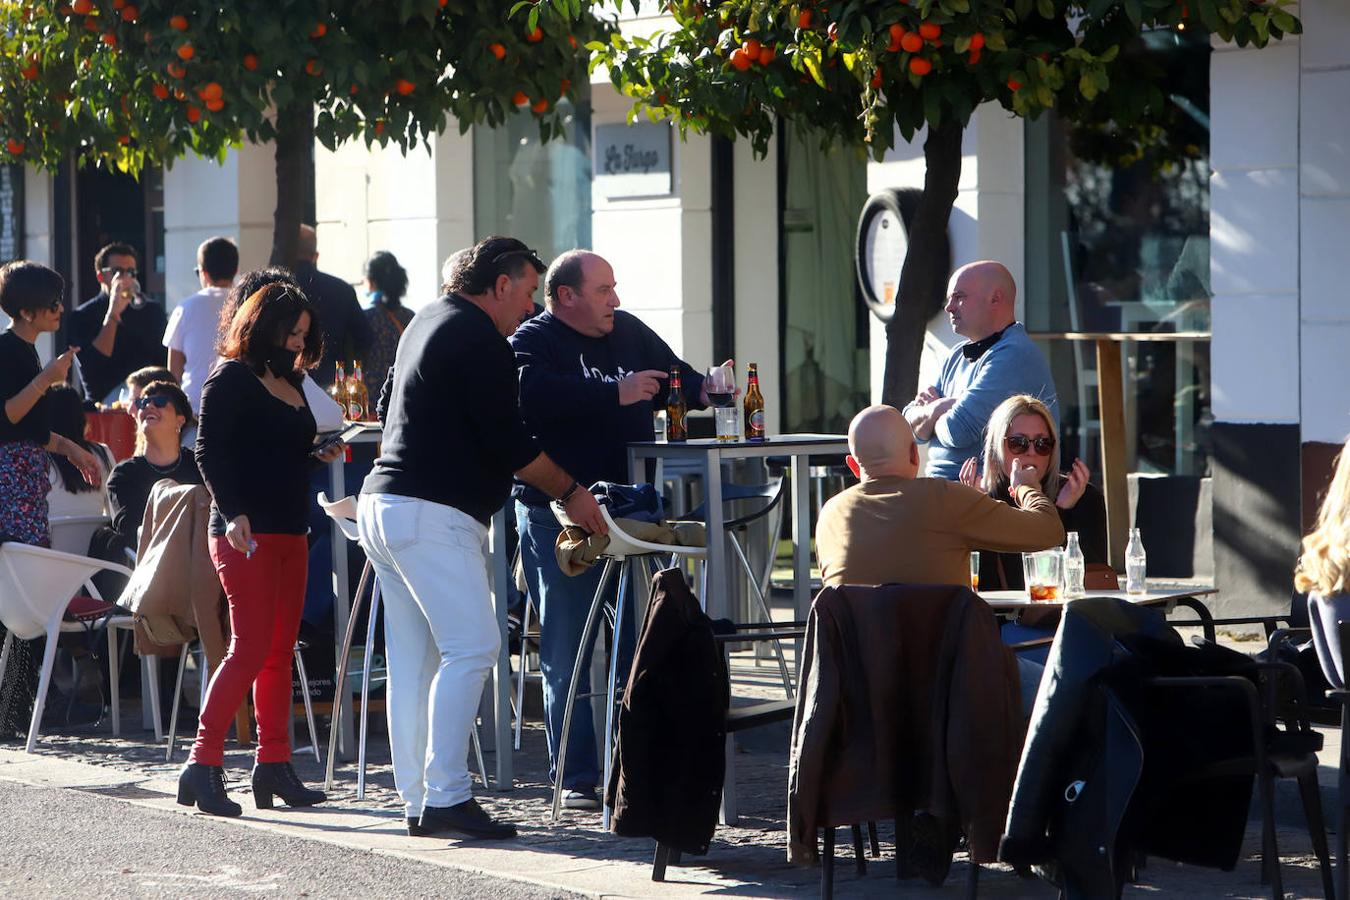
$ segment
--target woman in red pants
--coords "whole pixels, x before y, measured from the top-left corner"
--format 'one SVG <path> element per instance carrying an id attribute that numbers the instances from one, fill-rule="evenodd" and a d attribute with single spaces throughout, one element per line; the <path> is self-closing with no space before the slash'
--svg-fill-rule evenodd
<path id="1" fill-rule="evenodd" d="M 195 458 L 212 496 L 209 551 L 228 598 L 232 638 L 226 656 L 211 678 L 191 755 L 179 779 L 178 802 L 214 815 L 239 816 L 242 810 L 226 793 L 223 766 L 224 732 L 252 686 L 258 733 L 257 761 L 252 774 L 252 788 L 257 808 L 271 808 L 275 796 L 294 808 L 325 801 L 324 792 L 304 787 L 290 764 L 289 726 L 292 700 L 292 654 L 299 627 L 306 582 L 309 475 L 314 464 L 330 462 L 342 450 L 339 444 L 318 455 L 312 453 L 317 429 L 302 390 L 302 372 L 319 362 L 322 336 L 311 304 L 297 287 L 271 283 L 247 298 L 234 314 L 220 348 L 221 360 L 204 384 Z"/>

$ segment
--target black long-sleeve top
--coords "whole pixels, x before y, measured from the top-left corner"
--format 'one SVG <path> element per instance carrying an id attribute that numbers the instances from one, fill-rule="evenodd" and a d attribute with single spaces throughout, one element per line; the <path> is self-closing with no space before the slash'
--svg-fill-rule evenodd
<path id="1" fill-rule="evenodd" d="M 382 451 L 362 488 L 364 493 L 385 493 L 413 497 L 452 506 L 486 524 L 509 497 L 512 474 L 535 460 L 541 449 L 520 417 L 516 369 L 511 349 L 483 309 L 452 293 L 419 310 L 404 332 L 379 405 L 385 427 Z"/>
<path id="2" fill-rule="evenodd" d="M 143 367 L 165 365 L 166 353 L 162 341 L 167 325 L 167 316 L 162 306 L 153 300 L 138 309 L 129 305 L 122 312 L 111 355 L 104 355 L 93 344 L 102 329 L 110 300 L 105 290 L 74 309 L 69 318 L 68 345 L 81 347 L 78 356 L 89 399 L 101 400 L 119 386 L 129 374 Z"/>
<path id="3" fill-rule="evenodd" d="M 181 484 L 203 484 L 202 478 L 191 451 L 184 448 L 180 453 L 177 463 L 169 469 L 156 468 L 143 456 L 138 455 L 118 463 L 109 475 L 107 487 L 112 516 L 112 527 L 121 534 L 127 546 L 134 549 L 137 545 L 137 529 L 141 526 L 152 487 L 159 480 L 168 479 Z"/>
<path id="4" fill-rule="evenodd" d="M 520 405 L 526 421 L 549 456 L 585 486 L 597 481 L 628 482 L 627 444 L 653 440 L 653 409 L 665 406 L 669 388 L 668 379 L 663 379 L 658 393 L 651 400 L 620 406 L 617 382 L 636 371 L 681 369 L 682 386 L 689 409 L 701 408 L 702 376 L 681 360 L 655 332 L 636 317 L 616 309 L 613 330 L 603 337 L 585 337 L 548 311 L 524 322 L 510 338 L 520 372 Z M 528 505 L 542 505 L 550 499 L 528 484 L 516 483 L 515 496 Z"/>
<path id="5" fill-rule="evenodd" d="M 1105 502 L 1103 495 L 1094 485 L 1088 484 L 1078 502 L 1069 509 L 1056 507 L 1065 531 L 1076 531 L 1079 535 L 1079 544 L 1086 564 L 1109 563 Z M 981 551 L 979 583 L 982 590 L 1022 590 L 1025 586 L 1021 555 L 1017 553 L 997 553 L 990 551 Z M 1005 497 L 1004 502 L 1013 502 Z"/>
<path id="6" fill-rule="evenodd" d="M 360 306 L 353 287 L 341 279 L 320 271 L 310 262 L 301 262 L 293 268 L 295 279 L 317 312 L 317 319 L 324 336 L 323 354 L 319 364 L 310 374 L 316 383 L 325 388 L 334 382 L 336 363 L 340 360 L 363 359 L 374 338 L 371 325 Z"/>
<path id="7" fill-rule="evenodd" d="M 247 514 L 253 533 L 306 534 L 308 529 L 310 474 L 315 464 L 310 454 L 316 434 L 315 422 L 307 402 L 297 408 L 275 396 L 251 370 L 240 360 L 226 360 L 219 364 L 203 385 L 195 456 L 198 467 L 212 495 L 211 534 L 224 535 L 229 520 Z"/>
<path id="8" fill-rule="evenodd" d="M 3 410 L 4 403 L 24 390 L 41 371 L 41 362 L 35 346 L 17 335 L 11 330 L 0 333 L 0 443 L 32 442 L 44 447 L 50 439 L 50 426 L 47 400 L 44 393 L 30 410 L 17 422 L 11 422 Z"/>

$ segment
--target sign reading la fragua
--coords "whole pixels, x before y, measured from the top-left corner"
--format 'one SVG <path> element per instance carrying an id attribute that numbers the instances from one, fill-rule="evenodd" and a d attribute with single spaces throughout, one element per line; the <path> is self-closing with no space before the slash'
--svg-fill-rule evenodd
<path id="1" fill-rule="evenodd" d="M 636 123 L 632 125 L 613 123 L 597 125 L 593 147 L 595 181 L 608 198 L 664 196 L 672 193 L 671 142 L 671 128 L 663 123 Z"/>

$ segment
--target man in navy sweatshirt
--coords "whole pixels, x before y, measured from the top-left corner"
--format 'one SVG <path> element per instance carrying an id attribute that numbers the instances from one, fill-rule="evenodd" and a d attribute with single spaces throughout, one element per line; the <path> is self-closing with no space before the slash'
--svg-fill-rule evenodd
<path id="1" fill-rule="evenodd" d="M 678 365 L 691 407 L 708 406 L 701 375 L 679 359 L 658 335 L 636 317 L 620 310 L 613 269 L 602 257 L 581 249 L 560 254 L 545 274 L 546 311 L 524 322 L 510 338 L 519 371 L 521 411 L 543 450 L 584 486 L 601 480 L 628 483 L 627 443 L 653 440 L 653 410 L 665 404 L 669 371 Z M 568 684 L 577 654 L 591 649 L 580 647 L 581 632 L 599 581 L 601 566 L 571 578 L 560 571 L 553 549 L 561 528 L 543 493 L 518 481 L 514 490 L 523 566 L 529 591 L 539 610 L 544 701 L 552 779 L 563 779 L 565 807 L 576 809 L 598 809 L 595 789 L 601 775 L 591 715 L 575 715 L 570 731 L 565 774 L 555 771 Z M 631 654 L 631 619 L 622 630 L 621 653 Z M 589 693 L 588 669 L 584 668 L 580 693 Z"/>
<path id="2" fill-rule="evenodd" d="M 979 261 L 960 268 L 950 277 L 946 309 L 955 332 L 968 340 L 954 347 L 944 364 L 937 384 L 925 388 L 902 411 L 920 443 L 928 443 L 927 476 L 958 480 L 965 459 L 980 457 L 983 434 L 994 409 L 1004 400 L 1016 394 L 1029 394 L 1043 401 L 1060 424 L 1057 393 L 1047 360 L 1015 317 L 1016 285 L 1008 269 L 996 261 Z"/>

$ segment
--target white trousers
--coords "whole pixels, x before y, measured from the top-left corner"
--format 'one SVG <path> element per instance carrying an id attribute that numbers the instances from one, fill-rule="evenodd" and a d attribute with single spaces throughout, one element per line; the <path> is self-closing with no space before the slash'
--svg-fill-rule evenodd
<path id="1" fill-rule="evenodd" d="M 361 494 L 358 509 L 359 538 L 379 580 L 384 603 L 388 679 L 386 689 L 387 713 L 395 782 L 409 817 L 420 816 L 424 806 L 449 807 L 471 798 L 471 785 L 467 764 L 470 739 L 485 681 L 500 650 L 500 634 L 491 602 L 486 555 L 487 527 L 457 508 L 420 499 L 389 494 Z"/>

